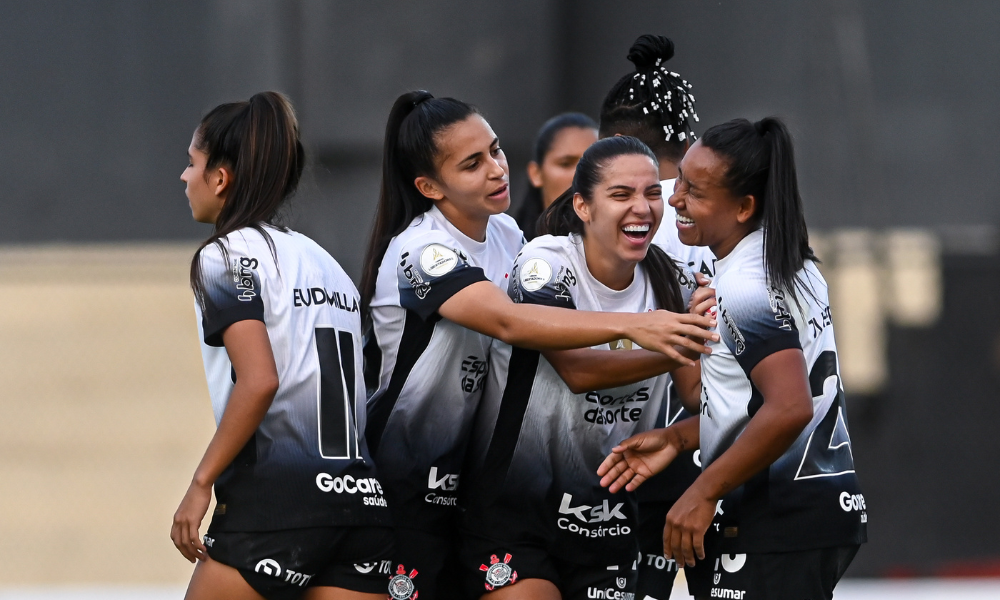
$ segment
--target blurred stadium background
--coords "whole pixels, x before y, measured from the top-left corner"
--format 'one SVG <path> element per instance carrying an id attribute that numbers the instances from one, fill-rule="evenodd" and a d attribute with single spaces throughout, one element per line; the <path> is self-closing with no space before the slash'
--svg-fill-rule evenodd
<path id="1" fill-rule="evenodd" d="M 384 118 L 397 94 L 415 87 L 477 103 L 497 131 L 510 160 L 515 207 L 525 187 L 524 170 L 534 133 L 547 117 L 572 108 L 595 116 L 606 89 L 632 66 L 623 57 L 640 33 L 668 34 L 677 44 L 672 67 L 693 84 L 703 129 L 733 117 L 783 116 L 793 128 L 810 228 L 831 284 L 857 463 L 869 508 L 870 542 L 856 558 L 838 598 L 1000 597 L 1000 482 L 1000 317 L 995 309 L 1000 295 L 1000 146 L 994 141 L 1000 126 L 1000 4 L 982 1 L 886 0 L 682 0 L 612 3 L 590 0 L 427 1 L 422 3 L 267 0 L 88 1 L 6 0 L 0 7 L 0 391 L 0 598 L 178 598 L 191 570 L 168 541 L 169 519 L 214 428 L 197 345 L 186 264 L 207 227 L 192 223 L 179 177 L 193 128 L 210 107 L 269 88 L 287 92 L 297 108 L 312 161 L 288 222 L 323 244 L 356 278 L 377 192 Z"/>

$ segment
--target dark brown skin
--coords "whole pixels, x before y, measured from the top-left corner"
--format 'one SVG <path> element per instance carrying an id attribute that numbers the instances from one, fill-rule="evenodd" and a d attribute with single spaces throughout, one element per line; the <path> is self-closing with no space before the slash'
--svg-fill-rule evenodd
<path id="1" fill-rule="evenodd" d="M 708 466 L 668 512 L 664 534 L 664 551 L 666 556 L 689 565 L 704 557 L 704 535 L 711 523 L 719 499 L 767 467 L 784 453 L 808 424 L 813 417 L 812 400 L 804 355 L 800 349 L 787 349 L 775 353 L 760 361 L 749 374 L 751 380 L 763 396 L 763 404 L 731 447 Z M 679 214 L 694 220 L 693 225 L 678 229 L 683 243 L 709 246 L 721 260 L 751 231 L 757 203 L 753 196 L 735 197 L 723 184 L 728 165 L 712 151 L 697 142 L 681 162 L 677 188 L 669 201 Z M 632 491 L 646 479 L 664 468 L 679 452 L 678 445 L 691 439 L 674 428 L 691 426 L 686 421 L 663 430 L 647 432 L 630 438 L 614 449 L 598 470 L 604 485 L 615 491 L 623 487 Z M 704 306 L 708 299 L 702 298 L 697 306 Z"/>

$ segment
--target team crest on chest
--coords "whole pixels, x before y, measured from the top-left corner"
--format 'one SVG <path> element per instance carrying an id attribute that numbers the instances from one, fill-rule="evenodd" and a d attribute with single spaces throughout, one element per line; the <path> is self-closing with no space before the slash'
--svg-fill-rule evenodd
<path id="1" fill-rule="evenodd" d="M 532 292 L 540 289 L 551 280 L 552 274 L 552 270 L 549 264 L 544 260 L 540 258 L 534 258 L 529 260 L 521 267 L 519 276 L 521 285 L 526 291 Z"/>
<path id="2" fill-rule="evenodd" d="M 489 567 L 484 564 L 480 566 L 480 570 L 485 572 L 485 588 L 489 591 L 493 591 L 495 588 L 510 584 L 516 583 L 518 577 L 517 573 L 508 563 L 512 559 L 512 555 L 507 553 L 502 562 L 495 554 L 491 556 Z"/>
<path id="3" fill-rule="evenodd" d="M 388 587 L 389 596 L 394 600 L 417 600 L 419 593 L 416 589 L 413 579 L 417 576 L 418 572 L 414 569 L 408 573 L 404 565 L 398 564 L 397 571 L 390 579 Z"/>
<path id="4" fill-rule="evenodd" d="M 445 274 L 454 269 L 458 262 L 458 255 L 452 250 L 440 244 L 430 244 L 422 250 L 420 257 L 420 265 L 423 271 L 429 275 L 437 277 Z"/>

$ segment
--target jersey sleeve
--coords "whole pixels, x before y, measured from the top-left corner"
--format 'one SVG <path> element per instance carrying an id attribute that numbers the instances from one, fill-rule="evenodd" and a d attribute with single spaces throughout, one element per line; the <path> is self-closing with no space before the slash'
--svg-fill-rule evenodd
<path id="1" fill-rule="evenodd" d="M 467 256 L 447 235 L 426 234 L 409 241 L 400 250 L 397 272 L 401 306 L 418 314 L 424 321 L 436 313 L 442 304 L 455 294 L 471 284 L 488 280 L 482 268 L 470 264 Z"/>
<path id="2" fill-rule="evenodd" d="M 722 282 L 717 290 L 717 299 L 721 318 L 719 326 L 720 335 L 748 377 L 755 366 L 766 357 L 779 351 L 792 348 L 801 349 L 797 327 L 788 309 L 785 294 L 782 290 L 768 285 L 762 276 L 745 275 L 731 282 Z"/>
<path id="3" fill-rule="evenodd" d="M 575 295 L 577 291 L 578 280 L 569 261 L 561 254 L 548 248 L 533 246 L 530 242 L 516 258 L 508 285 L 508 294 L 515 303 L 526 303 L 572 309 L 576 309 Z"/>
<path id="4" fill-rule="evenodd" d="M 258 273 L 258 258 L 250 255 L 245 249 L 234 248 L 228 245 L 225 255 L 216 243 L 212 243 L 202 249 L 199 255 L 201 275 L 204 293 L 202 298 L 203 306 L 202 320 L 204 340 L 208 346 L 223 347 L 222 333 L 233 323 L 246 320 L 256 320 L 264 322 L 264 307 L 261 295 L 261 279 Z"/>

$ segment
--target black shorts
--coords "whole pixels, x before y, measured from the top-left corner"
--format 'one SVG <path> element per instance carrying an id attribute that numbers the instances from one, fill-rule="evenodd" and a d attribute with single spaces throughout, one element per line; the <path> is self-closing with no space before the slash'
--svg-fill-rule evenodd
<path id="1" fill-rule="evenodd" d="M 436 535 L 421 530 L 406 528 L 397 528 L 395 532 L 396 540 L 396 549 L 393 556 L 394 567 L 389 589 L 389 597 L 394 600 L 409 600 L 415 592 L 419 592 L 419 600 L 449 600 L 460 597 L 460 571 L 457 565 L 457 537 L 453 530 Z"/>
<path id="2" fill-rule="evenodd" d="M 394 538 L 392 529 L 387 527 L 323 527 L 263 532 L 209 532 L 204 539 L 210 558 L 236 569 L 253 589 L 269 600 L 291 600 L 301 597 L 307 587 L 330 586 L 365 593 L 385 593 L 391 573 Z"/>
<path id="3" fill-rule="evenodd" d="M 495 589 L 513 584 L 524 579 L 542 579 L 550 581 L 560 590 L 563 600 L 572 600 L 592 598 L 627 599 L 635 597 L 636 582 L 635 555 L 608 558 L 619 561 L 612 564 L 592 565 L 580 565 L 557 558 L 544 549 L 529 545 L 511 545 L 468 534 L 463 536 L 460 561 L 462 566 L 465 597 L 477 598 Z"/>
<path id="4" fill-rule="evenodd" d="M 638 578 L 636 598 L 643 599 L 647 597 L 657 600 L 666 600 L 670 596 L 679 567 L 675 561 L 666 559 L 663 552 L 663 533 L 666 515 L 673 502 L 648 502 L 639 504 L 639 519 L 638 534 L 640 553 L 638 564 Z"/>
<path id="5" fill-rule="evenodd" d="M 689 589 L 696 598 L 731 598 L 741 600 L 765 599 L 770 600 L 829 600 L 833 598 L 833 590 L 858 551 L 860 545 L 853 545 L 798 551 L 771 553 L 725 554 L 715 551 L 706 545 L 706 559 L 697 563 L 695 567 L 686 569 Z"/>

